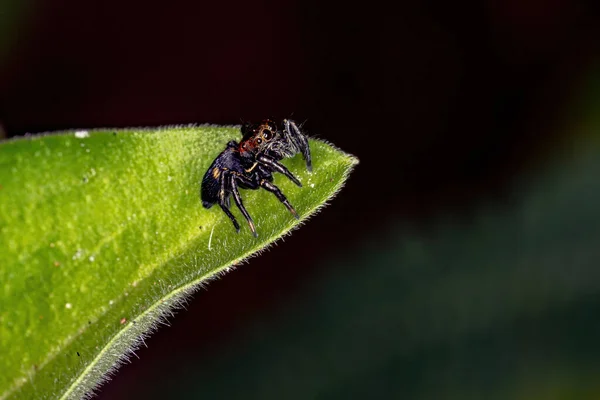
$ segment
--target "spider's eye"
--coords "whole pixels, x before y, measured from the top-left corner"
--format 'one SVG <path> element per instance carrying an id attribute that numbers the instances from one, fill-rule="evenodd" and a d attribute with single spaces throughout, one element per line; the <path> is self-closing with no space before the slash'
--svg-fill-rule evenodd
<path id="1" fill-rule="evenodd" d="M 262 139 L 260 138 L 258 138 L 256 142 L 259 146 L 262 142 Z"/>
<path id="2" fill-rule="evenodd" d="M 269 129 L 265 129 L 264 131 L 263 129 L 263 136 L 265 140 L 270 140 L 272 137 L 273 136 L 271 131 Z"/>

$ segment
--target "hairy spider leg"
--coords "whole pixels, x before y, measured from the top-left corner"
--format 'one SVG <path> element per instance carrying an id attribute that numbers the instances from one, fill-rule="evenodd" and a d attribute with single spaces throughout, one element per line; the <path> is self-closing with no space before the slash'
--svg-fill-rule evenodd
<path id="1" fill-rule="evenodd" d="M 221 185 L 219 193 L 219 205 L 232 222 L 238 234 L 240 230 L 240 226 L 235 217 L 229 209 L 230 205 L 229 202 L 229 198 L 226 194 L 226 181 L 229 175 L 228 171 L 222 172 L 221 181 Z"/>
<path id="2" fill-rule="evenodd" d="M 263 165 L 285 175 L 287 177 L 298 186 L 302 187 L 301 183 L 286 167 L 277 161 L 263 154 L 263 155 L 258 156 L 257 161 Z"/>
<path id="3" fill-rule="evenodd" d="M 299 219 L 299 216 L 294 208 L 289 202 L 285 196 L 277 186 L 267 180 L 264 179 L 260 181 L 260 186 L 272 193 L 277 197 L 279 201 L 283 203 L 286 207 L 293 215 L 297 219 Z"/>
<path id="4" fill-rule="evenodd" d="M 301 152 L 306 163 L 307 170 L 312 173 L 312 162 L 309 144 L 306 136 L 302 134 L 295 122 L 286 119 L 284 122 L 284 134 L 288 140 L 296 146 Z"/>
<path id="5" fill-rule="evenodd" d="M 244 180 L 242 176 L 238 174 L 230 174 L 229 179 L 232 193 L 236 204 L 246 219 L 252 232 L 254 237 L 258 237 L 253 221 L 243 204 L 238 188 L 237 183 L 237 179 Z"/>

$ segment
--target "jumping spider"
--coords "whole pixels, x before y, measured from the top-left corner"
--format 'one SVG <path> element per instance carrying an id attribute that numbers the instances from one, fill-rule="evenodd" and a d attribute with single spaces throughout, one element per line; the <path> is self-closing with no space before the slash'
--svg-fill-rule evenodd
<path id="1" fill-rule="evenodd" d="M 243 204 L 238 188 L 249 189 L 256 189 L 263 188 L 275 195 L 298 220 L 299 217 L 295 210 L 278 187 L 272 183 L 274 172 L 282 173 L 298 186 L 302 187 L 301 182 L 285 167 L 279 161 L 285 158 L 301 153 L 305 161 L 308 170 L 312 171 L 311 155 L 308 140 L 292 120 L 283 120 L 280 130 L 272 120 L 265 120 L 257 124 L 244 124 L 241 129 L 243 137 L 241 142 L 230 141 L 223 152 L 218 155 L 207 171 L 202 181 L 201 188 L 201 195 L 203 206 L 208 209 L 217 203 L 231 220 L 238 233 L 241 228 L 230 210 L 230 196 L 233 195 L 235 203 L 245 217 L 254 236 L 258 236 L 252 219 Z"/>

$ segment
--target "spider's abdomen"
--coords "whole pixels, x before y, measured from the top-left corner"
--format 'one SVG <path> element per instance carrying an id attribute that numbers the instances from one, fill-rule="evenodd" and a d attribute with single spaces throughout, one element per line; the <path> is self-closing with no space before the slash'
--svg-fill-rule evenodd
<path id="1" fill-rule="evenodd" d="M 207 171 L 202 181 L 201 188 L 201 198 L 203 206 L 208 209 L 213 205 L 218 202 L 218 193 L 220 189 L 220 184 L 218 180 L 214 178 L 211 174 L 217 168 L 212 168 Z"/>
<path id="2" fill-rule="evenodd" d="M 229 170 L 239 172 L 243 172 L 244 171 L 239 158 L 239 153 L 236 152 L 237 145 L 235 146 L 228 145 L 228 147 L 216 158 L 208 169 L 203 178 L 201 185 L 201 195 L 202 203 L 205 208 L 209 208 L 219 201 L 219 192 L 221 188 L 221 181 L 223 173 Z M 228 189 L 226 186 L 226 192 Z"/>

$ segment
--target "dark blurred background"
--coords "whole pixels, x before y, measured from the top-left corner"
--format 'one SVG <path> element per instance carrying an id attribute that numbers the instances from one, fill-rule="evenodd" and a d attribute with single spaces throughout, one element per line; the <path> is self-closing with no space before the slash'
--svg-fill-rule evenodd
<path id="1" fill-rule="evenodd" d="M 357 156 L 361 162 L 333 204 L 282 243 L 195 295 L 188 308 L 147 341 L 148 345 L 100 391 L 100 399 L 153 398 L 242 398 L 249 399 L 364 398 L 498 398 L 541 399 L 600 398 L 600 269 L 600 210 L 600 196 L 596 106 L 600 106 L 599 20 L 597 3 L 574 0 L 522 1 L 398 2 L 393 8 L 380 2 L 326 3 L 312 0 L 280 2 L 174 2 L 157 5 L 143 1 L 3 0 L 0 6 L 0 131 L 6 137 L 58 129 L 141 126 L 194 123 L 237 124 L 242 120 L 290 117 L 304 123 L 305 131 Z"/>

